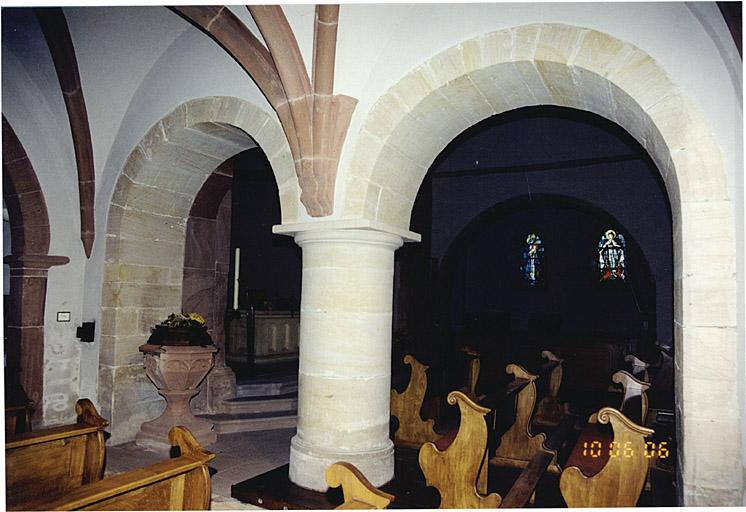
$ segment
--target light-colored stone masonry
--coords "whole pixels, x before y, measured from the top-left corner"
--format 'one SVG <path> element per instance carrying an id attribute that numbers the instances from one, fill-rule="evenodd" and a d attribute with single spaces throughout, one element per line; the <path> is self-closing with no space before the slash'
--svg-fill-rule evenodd
<path id="1" fill-rule="evenodd" d="M 244 100 L 228 97 L 210 97 L 190 101 L 178 107 L 156 124 L 132 151 L 116 184 L 108 216 L 102 307 L 99 367 L 99 401 L 103 415 L 110 420 L 111 444 L 118 444 L 132 440 L 142 422 L 156 417 L 163 410 L 163 401 L 145 375 L 138 347 L 146 341 L 151 327 L 181 307 L 186 218 L 197 193 L 211 172 L 224 161 L 241 151 L 259 145 L 268 157 L 278 183 L 283 223 L 295 221 L 298 215 L 299 189 L 292 159 L 281 126 L 265 112 Z"/>
<path id="2" fill-rule="evenodd" d="M 533 24 L 481 35 L 446 50 L 409 72 L 379 99 L 364 121 L 348 167 L 340 174 L 346 181 L 346 192 L 340 212 L 344 219 L 365 218 L 406 230 L 419 185 L 435 157 L 454 137 L 478 121 L 515 108 L 546 104 L 564 106 L 594 112 L 622 126 L 643 145 L 655 162 L 665 181 L 673 216 L 675 279 L 676 402 L 678 411 L 679 458 L 683 487 L 682 494 L 685 505 L 742 504 L 741 428 L 737 395 L 736 280 L 734 212 L 728 195 L 722 154 L 701 111 L 682 93 L 656 61 L 637 47 L 594 30 L 559 24 Z"/>
<path id="3" fill-rule="evenodd" d="M 303 251 L 303 281 L 301 308 L 298 414 L 297 434 L 291 441 L 289 477 L 296 485 L 324 492 L 328 487 L 324 475 L 326 468 L 336 461 L 344 460 L 355 464 L 375 486 L 383 485 L 394 476 L 394 448 L 389 436 L 389 393 L 391 378 L 391 339 L 394 251 L 404 243 L 402 237 L 394 234 L 362 229 L 327 229 L 303 231 L 294 238 Z"/>

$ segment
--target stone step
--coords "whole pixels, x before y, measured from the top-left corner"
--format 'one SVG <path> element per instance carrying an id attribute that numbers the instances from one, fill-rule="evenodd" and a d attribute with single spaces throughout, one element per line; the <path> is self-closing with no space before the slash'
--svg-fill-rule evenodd
<path id="1" fill-rule="evenodd" d="M 296 427 L 297 421 L 297 415 L 295 411 L 277 411 L 279 412 L 265 413 L 223 414 L 202 415 L 198 416 L 214 423 L 214 430 L 217 434 L 282 429 Z"/>
<path id="2" fill-rule="evenodd" d="M 278 378 L 257 379 L 245 382 L 237 382 L 237 391 L 236 398 L 251 397 L 263 397 L 283 395 L 291 393 L 297 393 L 298 385 L 297 374 Z"/>
<path id="3" fill-rule="evenodd" d="M 266 413 L 277 412 L 281 411 L 294 412 L 297 410 L 297 393 L 293 392 L 282 395 L 257 397 L 252 396 L 244 397 L 239 397 L 223 400 L 222 405 L 226 414 L 243 414 Z"/>

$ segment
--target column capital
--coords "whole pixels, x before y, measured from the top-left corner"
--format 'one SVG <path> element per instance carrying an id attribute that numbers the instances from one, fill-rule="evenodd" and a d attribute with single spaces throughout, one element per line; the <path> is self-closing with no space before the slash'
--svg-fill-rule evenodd
<path id="1" fill-rule="evenodd" d="M 330 220 L 285 224 L 273 226 L 273 233 L 294 236 L 297 242 L 301 240 L 323 240 L 324 236 L 319 234 L 324 233 L 357 232 L 349 237 L 356 237 L 361 242 L 365 242 L 365 233 L 370 233 L 370 241 L 376 241 L 376 233 L 384 235 L 393 235 L 399 238 L 399 246 L 404 242 L 421 242 L 421 235 L 408 230 L 396 227 L 379 221 L 366 219 L 343 219 L 339 220 Z M 343 235 L 331 235 L 340 240 L 345 239 Z"/>
<path id="2" fill-rule="evenodd" d="M 295 241 L 299 246 L 304 247 L 310 244 L 323 244 L 327 243 L 334 244 L 359 244 L 373 246 L 384 246 L 393 251 L 402 246 L 404 240 L 400 235 L 375 230 L 365 229 L 331 229 L 329 230 L 315 230 L 300 232 L 295 235 Z"/>

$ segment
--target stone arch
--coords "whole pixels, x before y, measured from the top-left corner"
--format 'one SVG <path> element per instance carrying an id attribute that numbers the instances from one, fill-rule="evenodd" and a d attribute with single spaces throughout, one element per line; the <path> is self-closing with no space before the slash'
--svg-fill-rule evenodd
<path id="1" fill-rule="evenodd" d="M 46 201 L 35 171 L 26 151 L 9 122 L 2 116 L 2 137 L 3 196 L 8 208 L 11 231 L 11 254 L 3 260 L 10 266 L 10 301 L 9 316 L 6 320 L 6 402 L 13 405 L 24 402 L 27 396 L 34 404 L 33 422 L 42 420 L 44 383 L 44 335 L 45 305 L 48 269 L 52 266 L 69 263 L 68 257 L 48 255 L 51 237 Z"/>
<path id="2" fill-rule="evenodd" d="M 278 185 L 283 223 L 297 218 L 300 191 L 288 145 L 279 123 L 265 111 L 244 100 L 231 97 L 209 97 L 191 100 L 179 106 L 154 125 L 131 152 L 116 183 L 108 213 L 102 301 L 99 365 L 99 399 L 103 415 L 111 420 L 112 444 L 132 440 L 141 423 L 156 416 L 164 406 L 142 369 L 142 358 L 137 348 L 147 339 L 151 327 L 171 313 L 181 309 L 186 222 L 196 196 L 210 174 L 224 161 L 242 151 L 259 145 L 268 156 Z"/>
<path id="3" fill-rule="evenodd" d="M 345 217 L 372 219 L 399 229 L 408 227 L 412 206 L 423 178 L 436 155 L 460 132 L 485 118 L 515 108 L 543 104 L 563 106 L 590 111 L 615 122 L 631 134 L 649 153 L 665 181 L 673 217 L 676 399 L 679 440 L 678 462 L 685 506 L 741 502 L 743 487 L 740 458 L 741 429 L 737 391 L 736 250 L 734 211 L 727 190 L 723 157 L 703 113 L 683 94 L 657 62 L 638 47 L 594 30 L 560 24 L 532 24 L 481 35 L 441 52 L 406 75 L 379 99 L 363 122 L 346 177 Z M 722 397 L 715 405 L 708 396 Z"/>

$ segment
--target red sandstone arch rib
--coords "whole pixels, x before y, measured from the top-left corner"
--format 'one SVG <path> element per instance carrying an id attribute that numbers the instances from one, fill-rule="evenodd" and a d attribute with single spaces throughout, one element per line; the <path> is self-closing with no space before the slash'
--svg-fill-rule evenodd
<path id="1" fill-rule="evenodd" d="M 244 24 L 224 6 L 183 6 L 170 8 L 205 32 L 239 63 L 255 82 L 277 113 L 289 144 L 301 190 L 301 200 L 310 216 L 318 217 L 330 215 L 333 210 L 334 185 L 341 152 L 357 100 L 343 95 L 333 95 L 334 67 L 339 6 L 317 6 L 314 39 L 314 82 L 312 87 L 294 35 L 281 8 L 277 6 L 248 6 L 269 48 L 269 52 Z"/>
<path id="2" fill-rule="evenodd" d="M 11 225 L 11 246 L 13 254 L 24 254 L 47 255 L 50 243 L 50 232 L 47 209 L 43 194 L 35 172 L 23 146 L 5 117 L 2 116 L 2 140 L 3 196 L 6 201 L 12 220 L 19 219 Z"/>
<path id="3" fill-rule="evenodd" d="M 95 236 L 94 215 L 95 177 L 91 135 L 75 52 L 62 8 L 37 8 L 34 9 L 51 54 L 65 102 L 70 125 L 77 167 L 80 210 L 80 233 L 86 256 L 90 257 Z"/>
<path id="4" fill-rule="evenodd" d="M 301 155 L 294 121 L 290 109 L 286 93 L 274 62 L 268 50 L 234 14 L 224 6 L 187 6 L 171 7 L 172 10 L 203 31 L 225 50 L 247 73 L 255 82 L 277 114 L 286 136 L 296 167 L 296 174 L 300 176 L 299 164 Z"/>
<path id="5" fill-rule="evenodd" d="M 280 6 L 253 6 L 248 7 L 268 46 L 289 99 L 291 111 L 295 120 L 301 153 L 299 181 L 303 192 L 301 199 L 308 208 L 307 202 L 314 202 L 313 209 L 318 211 L 317 217 L 332 214 L 334 186 L 341 150 L 357 100 L 343 95 L 332 96 L 339 5 L 317 6 L 314 31 L 314 88 L 313 92 L 296 40 Z"/>
<path id="6" fill-rule="evenodd" d="M 314 163 L 312 159 L 314 144 L 313 122 L 314 112 L 314 99 L 310 83 L 296 39 L 288 22 L 280 6 L 271 6 L 249 5 L 247 7 L 256 23 L 269 49 L 286 93 L 291 114 L 295 124 L 301 159 L 295 162 L 301 188 L 303 192 L 301 200 L 315 211 L 323 212 L 324 208 L 319 199 L 318 184 L 314 178 Z"/>
<path id="7" fill-rule="evenodd" d="M 330 214 L 333 207 L 333 194 L 341 151 L 357 101 L 351 97 L 343 95 L 333 95 L 334 73 L 339 9 L 339 5 L 317 5 L 314 35 L 313 60 L 314 113 L 313 120 L 314 148 L 314 175 L 329 207 Z"/>

